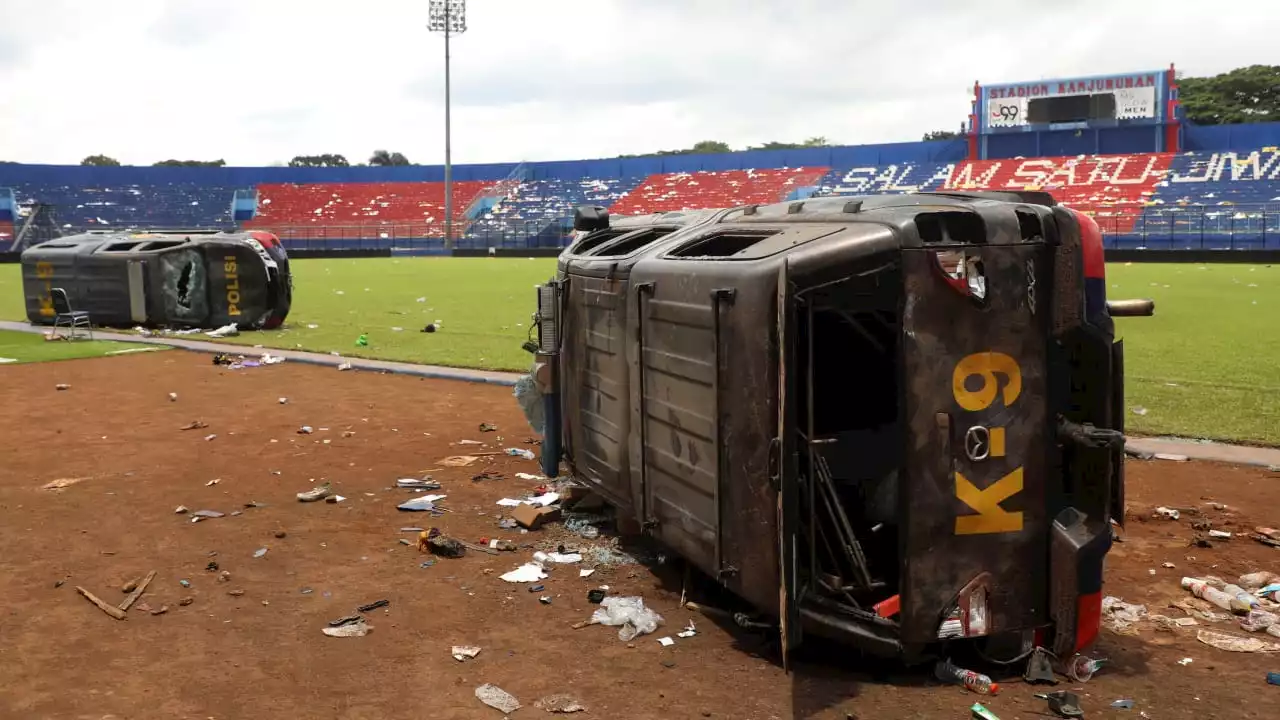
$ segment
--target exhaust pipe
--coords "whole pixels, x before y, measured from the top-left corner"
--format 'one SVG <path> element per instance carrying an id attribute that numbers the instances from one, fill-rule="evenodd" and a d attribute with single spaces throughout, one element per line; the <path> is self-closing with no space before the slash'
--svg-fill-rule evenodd
<path id="1" fill-rule="evenodd" d="M 1148 317 L 1154 315 L 1154 301 L 1150 299 L 1132 299 L 1130 300 L 1109 300 L 1106 304 L 1109 314 L 1113 317 Z"/>

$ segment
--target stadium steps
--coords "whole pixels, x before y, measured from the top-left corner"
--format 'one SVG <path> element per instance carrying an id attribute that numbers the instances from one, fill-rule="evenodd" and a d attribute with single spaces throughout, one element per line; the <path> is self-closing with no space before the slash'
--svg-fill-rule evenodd
<path id="1" fill-rule="evenodd" d="M 527 247 L 526 238 L 547 237 L 548 229 L 556 225 L 568 227 L 574 208 L 584 204 L 612 206 L 629 191 L 639 185 L 643 178 L 633 176 L 617 178 L 542 179 L 523 182 L 509 191 L 507 197 L 472 222 L 462 247 Z"/>
<path id="2" fill-rule="evenodd" d="M 617 201 L 610 209 L 611 214 L 629 215 L 779 202 L 794 190 L 815 185 L 830 171 L 827 167 L 810 168 L 759 169 L 658 174 L 648 176 L 640 185 Z"/>

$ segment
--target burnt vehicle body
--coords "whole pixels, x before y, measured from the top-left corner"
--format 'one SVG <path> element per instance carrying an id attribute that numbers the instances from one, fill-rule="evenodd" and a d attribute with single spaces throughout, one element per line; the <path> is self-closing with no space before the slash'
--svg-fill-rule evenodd
<path id="1" fill-rule="evenodd" d="M 967 638 L 1016 653 L 1040 644 L 1062 654 L 1090 645 L 1100 624 L 1103 560 L 1123 511 L 1123 355 L 1106 302 L 1101 234 L 1095 222 L 1039 193 L 924 193 L 913 195 L 824 198 L 719 211 L 648 246 L 611 274 L 577 272 L 581 258 L 563 258 L 556 279 L 539 288 L 537 378 L 548 402 L 543 471 L 553 473 L 563 455 L 571 475 L 598 490 L 624 516 L 778 622 L 785 659 L 807 633 L 830 636 L 876 654 L 912 660 L 928 658 L 947 642 Z M 1116 314 L 1151 314 L 1150 301 L 1112 305 Z M 579 213 L 578 223 L 599 228 L 608 222 L 598 209 Z"/>
<path id="2" fill-rule="evenodd" d="M 64 288 L 74 309 L 88 311 L 95 326 L 218 327 L 235 323 L 240 330 L 278 328 L 290 312 L 292 285 L 288 256 L 277 237 L 267 232 L 167 231 L 96 231 L 52 240 L 27 249 L 20 255 L 28 320 L 36 324 L 53 324 L 52 288 Z"/>

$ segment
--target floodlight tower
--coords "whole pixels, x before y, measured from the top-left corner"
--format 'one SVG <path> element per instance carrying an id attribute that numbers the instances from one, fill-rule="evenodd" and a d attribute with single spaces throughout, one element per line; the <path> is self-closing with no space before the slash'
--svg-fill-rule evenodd
<path id="1" fill-rule="evenodd" d="M 453 250 L 453 201 L 451 147 L 451 112 L 450 39 L 452 35 L 459 35 L 466 32 L 466 0 L 429 0 L 429 31 L 444 33 L 445 124 L 445 247 L 449 250 Z"/>

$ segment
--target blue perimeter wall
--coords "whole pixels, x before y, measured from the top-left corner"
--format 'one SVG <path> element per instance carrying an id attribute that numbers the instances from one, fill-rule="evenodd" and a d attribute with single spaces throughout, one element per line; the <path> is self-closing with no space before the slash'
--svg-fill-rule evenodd
<path id="1" fill-rule="evenodd" d="M 967 159 L 967 140 L 955 140 L 771 151 L 750 151 L 720 154 L 647 157 L 642 158 L 533 162 L 525 164 L 528 180 L 633 177 L 667 173 L 789 167 L 866 167 L 908 163 L 938 163 L 959 162 Z M 159 168 L 142 166 L 106 167 L 6 164 L 0 166 L 0 186 L 24 183 L 93 187 L 123 184 L 183 184 L 251 187 L 260 183 L 389 182 L 443 182 L 444 166 L 321 168 L 260 167 L 254 168 Z M 1223 126 L 1184 126 L 1184 151 L 1246 151 L 1280 145 L 1280 122 Z M 496 181 L 506 178 L 520 163 L 454 165 L 454 180 Z M 1117 154 L 1144 152 L 1140 149 L 1116 150 Z"/>

